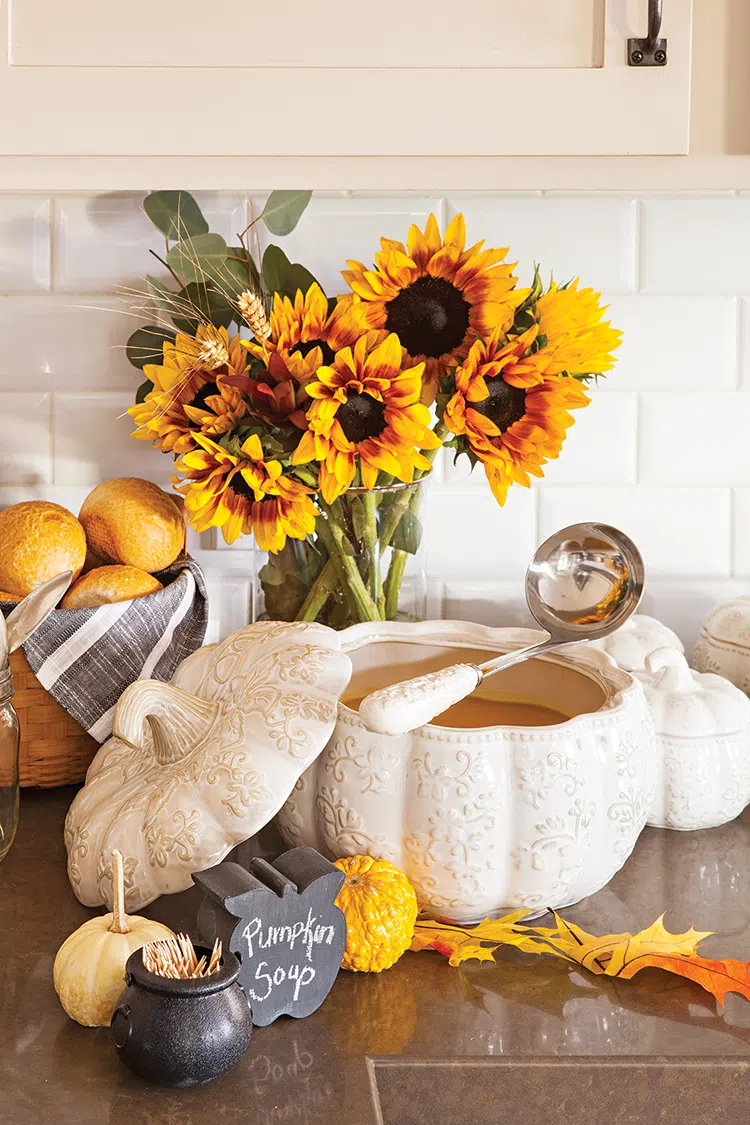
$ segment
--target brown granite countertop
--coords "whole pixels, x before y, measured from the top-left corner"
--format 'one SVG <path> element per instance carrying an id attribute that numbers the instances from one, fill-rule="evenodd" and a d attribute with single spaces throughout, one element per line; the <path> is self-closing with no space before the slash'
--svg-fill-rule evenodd
<path id="1" fill-rule="evenodd" d="M 146 1086 L 120 1066 L 105 1029 L 84 1029 L 65 1017 L 52 988 L 52 963 L 58 946 L 90 913 L 75 900 L 66 877 L 61 825 L 73 790 L 23 793 L 19 836 L 0 870 L 0 1125 L 270 1125 L 285 1122 L 308 1125 L 488 1125 L 501 1122 L 546 1125 L 555 1117 L 580 1125 L 649 1123 L 691 1125 L 746 1121 L 750 1110 L 750 1003 L 731 995 L 724 1012 L 698 987 L 649 969 L 631 983 L 596 979 L 558 962 L 505 951 L 494 964 L 473 962 L 454 970 L 437 953 L 406 954 L 393 969 L 373 977 L 342 972 L 324 1005 L 308 1020 L 281 1019 L 268 1028 L 256 1028 L 248 1055 L 236 1071 L 205 1087 L 176 1091 Z M 716 929 L 719 935 L 705 944 L 708 954 L 750 959 L 750 814 L 723 828 L 690 834 L 646 829 L 631 859 L 605 890 L 565 914 L 599 933 L 643 928 L 666 908 L 672 929 Z M 194 891 L 160 901 L 147 911 L 174 926 L 190 928 L 197 904 Z"/>

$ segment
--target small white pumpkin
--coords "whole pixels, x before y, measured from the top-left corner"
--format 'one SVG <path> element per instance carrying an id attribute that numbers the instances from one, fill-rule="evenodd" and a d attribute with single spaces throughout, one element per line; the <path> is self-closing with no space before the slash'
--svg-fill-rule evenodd
<path id="1" fill-rule="evenodd" d="M 612 657 L 621 669 L 632 672 L 645 670 L 646 657 L 657 649 L 670 648 L 684 654 L 684 646 L 677 635 L 660 621 L 647 615 L 637 614 L 632 616 L 618 629 L 608 636 L 600 640 L 589 642 L 592 646 Z"/>
<path id="2" fill-rule="evenodd" d="M 750 801 L 750 700 L 724 677 L 690 670 L 684 656 L 672 647 L 656 650 L 646 657 L 646 670 L 634 674 L 642 682 L 656 732 L 657 774 L 656 795 L 648 819 L 648 825 L 684 830 L 713 827 L 727 823 L 739 815 Z"/>
<path id="3" fill-rule="evenodd" d="M 125 985 L 125 967 L 130 954 L 148 943 L 174 936 L 171 930 L 159 922 L 140 916 L 127 916 L 124 911 L 123 856 L 118 850 L 112 856 L 114 901 L 112 913 L 90 919 L 69 936 L 58 951 L 53 968 L 54 986 L 64 1010 L 73 1019 L 85 1026 L 109 1026 L 112 1015 Z"/>

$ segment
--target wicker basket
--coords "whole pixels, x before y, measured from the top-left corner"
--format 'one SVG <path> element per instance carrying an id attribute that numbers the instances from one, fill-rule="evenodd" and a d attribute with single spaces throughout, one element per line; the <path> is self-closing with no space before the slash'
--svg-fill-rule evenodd
<path id="1" fill-rule="evenodd" d="M 20 783 L 22 787 L 34 786 L 48 788 L 82 782 L 99 745 L 50 695 L 40 684 L 28 663 L 21 648 L 10 656 L 15 694 L 13 703 L 20 720 Z"/>

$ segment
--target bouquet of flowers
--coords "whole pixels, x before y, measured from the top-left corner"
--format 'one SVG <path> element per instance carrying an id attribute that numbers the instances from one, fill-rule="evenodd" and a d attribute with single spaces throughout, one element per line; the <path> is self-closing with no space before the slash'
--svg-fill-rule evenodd
<path id="1" fill-rule="evenodd" d="M 423 484 L 441 445 L 481 467 L 500 506 L 511 484 L 528 485 L 560 451 L 575 410 L 590 403 L 583 385 L 610 370 L 622 335 L 605 320 L 599 294 L 573 283 L 544 285 L 536 266 L 531 288 L 519 287 L 507 250 L 467 244 L 463 215 L 455 215 L 442 236 L 433 214 L 423 230 L 412 225 L 406 243 L 384 237 L 371 265 L 352 260 L 342 274 L 348 291 L 330 298 L 304 266 L 290 261 L 278 245 L 268 244 L 262 256 L 250 249 L 260 221 L 276 237 L 291 233 L 308 203 L 311 192 L 276 191 L 233 247 L 211 232 L 194 198 L 185 192 L 154 192 L 145 199 L 144 210 L 165 237 L 164 265 L 174 284 L 148 277 L 138 307 L 149 310 L 154 322 L 131 335 L 127 355 L 146 377 L 131 411 L 136 436 L 176 457 L 174 482 L 196 531 L 219 528 L 228 544 L 250 533 L 269 557 L 260 574 L 268 615 L 285 620 L 320 620 L 339 628 L 357 621 L 395 619 L 408 558 L 419 549 Z"/>

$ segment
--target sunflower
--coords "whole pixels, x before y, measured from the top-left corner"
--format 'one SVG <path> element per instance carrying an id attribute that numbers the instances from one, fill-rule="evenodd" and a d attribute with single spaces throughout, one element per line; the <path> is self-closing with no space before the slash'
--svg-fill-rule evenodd
<path id="1" fill-rule="evenodd" d="M 243 390 L 250 400 L 252 410 L 266 421 L 278 424 L 289 422 L 301 429 L 306 428 L 305 407 L 308 402 L 305 387 L 314 380 L 320 367 L 331 362 L 336 351 L 355 342 L 360 333 L 355 322 L 347 314 L 352 301 L 351 297 L 342 297 L 331 313 L 325 295 L 318 284 L 314 283 L 305 294 L 298 290 L 293 301 L 276 293 L 270 319 L 270 334 L 265 337 L 241 343 L 258 363 L 249 377 L 230 378 L 230 384 Z"/>
<path id="2" fill-rule="evenodd" d="M 410 228 L 407 248 L 400 242 L 383 238 L 372 270 L 357 261 L 349 261 L 343 276 L 357 298 L 347 311 L 349 319 L 361 329 L 384 329 L 397 334 L 407 352 L 409 364 L 425 363 L 423 401 L 429 403 L 434 397 L 438 377 L 446 374 L 447 368 L 465 359 L 475 338 L 488 336 L 495 328 L 507 329 L 513 321 L 515 310 L 529 292 L 514 289 L 517 279 L 512 276 L 513 266 L 503 262 L 508 249 L 482 250 L 483 241 L 465 250 L 466 232 L 463 214 L 457 214 L 448 226 L 443 241 L 434 214 L 429 215 L 424 233 L 414 224 Z"/>
<path id="3" fill-rule="evenodd" d="M 196 437 L 198 448 L 183 455 L 176 465 L 177 472 L 187 474 L 184 480 L 175 479 L 176 490 L 184 495 L 186 508 L 195 531 L 202 532 L 211 527 L 220 527 L 226 542 L 231 544 L 242 534 L 253 533 L 260 550 L 278 552 L 284 547 L 287 537 L 303 539 L 314 531 L 317 512 L 310 498 L 313 490 L 282 474 L 282 466 L 276 460 L 264 461 L 260 438 L 254 434 L 247 437 L 237 456 L 199 433 Z"/>
<path id="4" fill-rule="evenodd" d="M 590 402 L 579 381 L 566 376 L 546 374 L 544 348 L 533 354 L 530 350 L 538 335 L 539 327 L 535 325 L 521 336 L 506 343 L 500 330 L 493 332 L 486 343 L 478 339 L 472 346 L 466 361 L 455 373 L 455 392 L 446 405 L 443 419 L 450 431 L 463 438 L 473 456 L 482 462 L 491 488 L 499 503 L 504 504 L 509 486 L 514 483 L 530 486 L 530 475 L 541 477 L 546 462 L 558 456 L 568 429 L 574 420 L 568 410 L 584 407 Z"/>
<path id="5" fill-rule="evenodd" d="M 613 368 L 615 361 L 611 352 L 621 344 L 623 334 L 602 319 L 607 308 L 600 305 L 601 295 L 591 289 L 579 290 L 577 279 L 566 288 L 559 288 L 553 282 L 548 292 L 539 298 L 536 308 L 540 335 L 546 342 L 544 349 L 546 358 L 545 373 L 550 374 L 589 375 L 603 373 Z"/>
<path id="6" fill-rule="evenodd" d="M 352 484 L 359 464 L 364 488 L 375 488 L 378 471 L 382 470 L 405 482 L 412 482 L 415 469 L 429 470 L 432 464 L 418 449 L 436 449 L 441 442 L 429 428 L 430 419 L 428 409 L 419 403 L 423 370 L 422 363 L 402 369 L 403 350 L 398 337 L 392 333 L 379 343 L 379 333 L 370 333 L 359 338 L 353 348 L 346 347 L 337 352 L 332 364 L 318 369 L 316 381 L 307 384 L 307 393 L 314 401 L 307 415 L 308 428 L 293 455 L 293 464 L 301 464 L 316 460 L 320 463 L 318 485 L 324 500 L 329 504 Z"/>
<path id="7" fill-rule="evenodd" d="M 139 439 L 151 441 L 163 451 L 181 454 L 196 447 L 196 431 L 211 436 L 217 436 L 230 431 L 247 410 L 241 391 L 228 382 L 228 376 L 240 376 L 246 370 L 247 360 L 237 335 L 230 340 L 226 329 L 200 324 L 195 336 L 178 333 L 174 342 L 165 341 L 163 347 L 163 363 L 144 365 L 144 373 L 154 386 L 141 402 L 128 409 L 137 426 L 133 436 Z"/>

